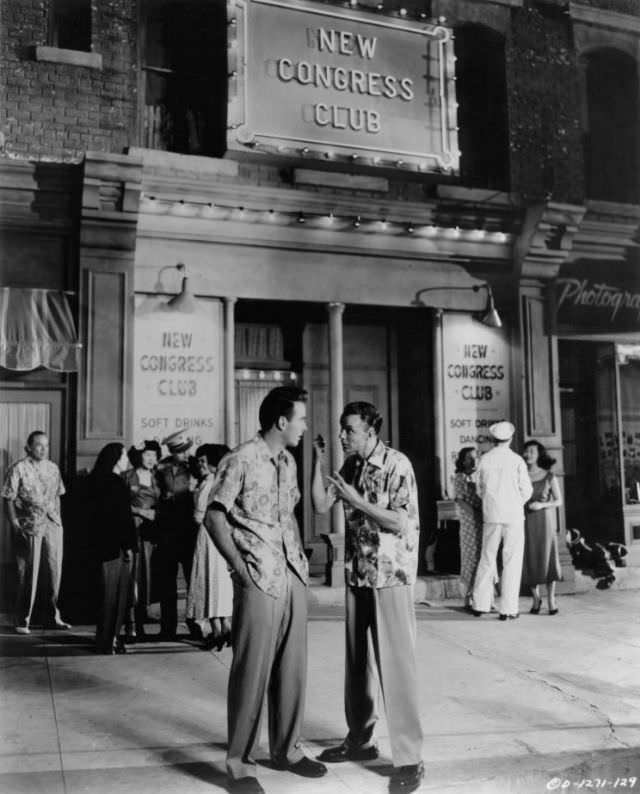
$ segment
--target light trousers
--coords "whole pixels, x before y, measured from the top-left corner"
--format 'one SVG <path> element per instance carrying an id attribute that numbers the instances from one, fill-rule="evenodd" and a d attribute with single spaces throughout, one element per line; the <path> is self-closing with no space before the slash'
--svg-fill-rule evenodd
<path id="1" fill-rule="evenodd" d="M 482 548 L 473 590 L 472 603 L 473 608 L 482 612 L 490 612 L 495 582 L 497 575 L 496 560 L 499 547 L 502 540 L 502 573 L 500 579 L 501 598 L 500 603 L 500 613 L 515 616 L 519 611 L 519 593 L 521 584 L 524 544 L 524 517 L 522 522 L 508 524 L 488 523 L 483 524 Z"/>
<path id="2" fill-rule="evenodd" d="M 43 567 L 44 577 L 45 622 L 57 623 L 61 620 L 57 604 L 61 577 L 63 546 L 63 531 L 62 526 L 51 524 L 42 534 L 35 536 L 26 536 L 16 532 L 15 541 L 15 551 L 18 578 L 15 611 L 15 621 L 17 626 L 29 626 L 36 596 L 40 567 Z"/>
<path id="3" fill-rule="evenodd" d="M 307 667 L 307 586 L 287 567 L 282 593 L 275 598 L 265 593 L 253 584 L 243 588 L 235 579 L 232 624 L 232 640 L 233 656 L 229 678 L 227 705 L 228 731 L 227 773 L 232 780 L 257 776 L 254 754 L 258 745 L 266 693 L 268 704 L 268 720 L 270 752 L 272 760 L 292 764 L 302 759 L 303 753 L 299 743 L 304 713 Z"/>
<path id="4" fill-rule="evenodd" d="M 415 649 L 416 637 L 416 624 L 412 585 L 381 588 L 346 587 L 346 646 L 345 711 L 348 728 L 347 745 L 353 747 L 364 747 L 372 744 L 375 725 L 378 718 L 376 706 L 379 688 L 382 692 L 389 733 L 393 763 L 395 767 L 417 764 L 421 761 L 423 737 L 420 721 L 417 694 L 418 687 Z"/>

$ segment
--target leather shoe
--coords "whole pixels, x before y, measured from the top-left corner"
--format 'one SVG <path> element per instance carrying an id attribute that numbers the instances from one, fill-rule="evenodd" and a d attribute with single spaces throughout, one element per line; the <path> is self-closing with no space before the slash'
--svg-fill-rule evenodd
<path id="1" fill-rule="evenodd" d="M 341 745 L 325 749 L 317 758 L 321 761 L 331 763 L 336 763 L 350 761 L 370 761 L 379 758 L 379 749 L 374 745 L 367 747 L 351 747 L 344 743 Z"/>
<path id="2" fill-rule="evenodd" d="M 389 787 L 390 794 L 407 794 L 414 791 L 419 788 L 424 776 L 424 764 L 421 762 L 414 765 L 408 765 L 397 767 L 394 771 L 390 780 Z"/>
<path id="3" fill-rule="evenodd" d="M 256 777 L 247 776 L 230 781 L 228 789 L 232 792 L 239 794 L 265 794 L 265 791 L 259 782 Z"/>
<path id="4" fill-rule="evenodd" d="M 273 761 L 273 767 L 278 770 L 286 771 L 308 778 L 320 778 L 328 772 L 326 766 L 305 756 L 303 756 L 298 762 L 292 763 L 287 762 Z"/>
<path id="5" fill-rule="evenodd" d="M 519 613 L 514 614 L 510 614 L 500 613 L 499 616 L 499 620 L 504 621 L 508 619 L 510 620 L 514 620 L 519 618 Z"/>

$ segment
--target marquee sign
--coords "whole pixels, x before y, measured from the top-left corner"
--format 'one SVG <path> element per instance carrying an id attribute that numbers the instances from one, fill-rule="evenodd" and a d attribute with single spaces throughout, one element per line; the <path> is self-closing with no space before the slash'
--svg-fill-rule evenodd
<path id="1" fill-rule="evenodd" d="M 299 0 L 228 0 L 229 43 L 229 98 L 227 148 L 234 151 L 255 151 L 417 170 L 457 173 L 459 167 L 452 31 L 443 26 Z"/>

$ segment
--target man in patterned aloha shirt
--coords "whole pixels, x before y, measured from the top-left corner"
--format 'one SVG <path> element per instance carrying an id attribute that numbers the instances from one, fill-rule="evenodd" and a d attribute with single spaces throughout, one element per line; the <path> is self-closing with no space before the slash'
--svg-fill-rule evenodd
<path id="1" fill-rule="evenodd" d="M 295 460 L 286 447 L 297 447 L 306 428 L 306 391 L 291 387 L 281 387 L 272 390 L 264 399 L 259 410 L 260 431 L 258 435 L 226 455 L 219 464 L 216 481 L 211 491 L 205 526 L 231 569 L 234 588 L 232 627 L 233 658 L 229 678 L 227 704 L 228 726 L 228 748 L 226 764 L 232 791 L 261 794 L 263 789 L 256 777 L 255 751 L 258 746 L 265 693 L 268 697 L 270 753 L 274 767 L 305 777 L 322 777 L 327 771 L 324 765 L 305 756 L 300 746 L 304 708 L 307 666 L 307 595 L 308 563 L 301 544 L 294 509 L 300 497 Z"/>
<path id="2" fill-rule="evenodd" d="M 63 547 L 63 530 L 60 512 L 60 497 L 65 491 L 58 465 L 48 459 L 49 443 L 47 435 L 41 431 L 34 431 L 29 435 L 25 449 L 26 457 L 13 464 L 7 473 L 2 493 L 13 532 L 14 546 L 18 572 L 18 585 L 15 612 L 16 633 L 30 634 L 29 627 L 36 594 L 40 564 L 44 565 L 46 588 L 46 606 L 48 613 L 46 627 L 51 628 L 67 629 L 72 628 L 61 619 L 57 604 L 60 583 Z"/>
<path id="3" fill-rule="evenodd" d="M 328 478 L 329 486 L 325 487 L 323 476 L 324 443 L 320 437 L 314 443 L 314 466 L 312 492 L 315 511 L 325 513 L 337 499 L 343 502 L 346 520 L 345 554 L 346 568 L 346 647 L 345 704 L 348 735 L 341 745 L 327 749 L 318 757 L 323 761 L 332 762 L 373 760 L 380 754 L 374 740 L 377 688 L 372 672 L 375 663 L 384 699 L 394 767 L 388 790 L 394 793 L 415 791 L 420 785 L 425 772 L 421 756 L 423 738 L 417 703 L 417 667 L 415 653 L 416 625 L 412 588 L 417 574 L 419 523 L 416 480 L 411 463 L 406 456 L 382 443 L 378 437 L 382 420 L 373 404 L 355 401 L 344 408 L 341 418 L 340 439 L 346 458 L 341 470 Z M 369 644 L 373 649 L 373 659 L 368 653 Z"/>

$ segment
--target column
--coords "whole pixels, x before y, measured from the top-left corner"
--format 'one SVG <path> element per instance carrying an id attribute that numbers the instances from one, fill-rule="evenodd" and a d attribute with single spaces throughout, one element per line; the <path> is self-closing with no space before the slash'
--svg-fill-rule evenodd
<path id="1" fill-rule="evenodd" d="M 343 460 L 342 449 L 338 439 L 340 431 L 339 421 L 344 402 L 343 345 L 343 337 L 342 316 L 346 305 L 337 301 L 327 304 L 329 316 L 328 330 L 329 334 L 329 393 L 330 397 L 329 416 L 329 434 L 330 470 L 333 472 L 341 467 Z M 341 502 L 332 507 L 331 522 L 332 532 L 327 538 L 330 548 L 330 562 L 327 573 L 327 584 L 333 587 L 342 587 L 344 582 L 344 511 Z"/>
<path id="2" fill-rule="evenodd" d="M 224 297 L 224 371 L 225 413 L 225 443 L 232 448 L 236 445 L 235 408 L 235 320 L 234 315 L 236 298 Z"/>

